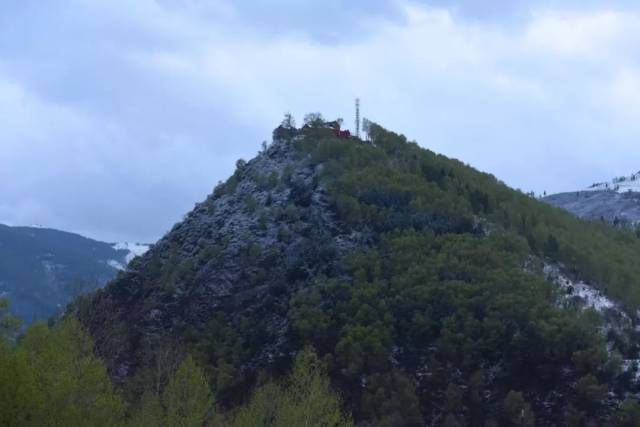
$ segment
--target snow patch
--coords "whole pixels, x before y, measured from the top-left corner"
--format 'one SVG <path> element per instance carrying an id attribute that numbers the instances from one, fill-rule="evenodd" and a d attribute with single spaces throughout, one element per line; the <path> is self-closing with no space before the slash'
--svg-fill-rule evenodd
<path id="1" fill-rule="evenodd" d="M 549 264 L 545 264 L 543 271 L 547 279 L 558 285 L 565 292 L 564 299 L 579 298 L 586 308 L 593 308 L 599 312 L 602 312 L 608 309 L 618 309 L 617 304 L 605 296 L 601 291 L 582 281 L 573 281 L 566 276 L 562 274 L 559 267 Z"/>
<path id="2" fill-rule="evenodd" d="M 145 244 L 136 243 L 128 242 L 119 242 L 121 243 L 116 243 L 111 246 L 116 250 L 124 250 L 129 252 L 125 257 L 125 260 L 127 264 L 134 258 L 142 255 L 148 251 L 151 245 Z"/>
<path id="3" fill-rule="evenodd" d="M 640 192 L 640 171 L 627 177 L 621 177 L 615 178 L 607 182 L 595 183 L 586 189 L 586 191 L 615 191 L 619 193 L 632 192 Z"/>
<path id="4" fill-rule="evenodd" d="M 121 263 L 115 260 L 112 259 L 107 261 L 107 264 L 112 267 L 118 270 L 125 270 L 125 266 Z"/>
<path id="5" fill-rule="evenodd" d="M 561 272 L 561 265 L 545 263 L 543 270 L 546 279 L 551 282 L 557 284 L 564 293 L 561 297 L 560 303 L 566 302 L 574 299 L 578 299 L 582 305 L 582 309 L 592 308 L 601 313 L 604 321 L 604 327 L 601 332 L 606 335 L 610 330 L 626 333 L 633 329 L 634 323 L 629 315 L 624 311 L 620 305 L 606 297 L 601 291 L 583 281 L 573 281 Z M 631 374 L 634 382 L 640 383 L 640 359 L 628 358 L 623 360 L 622 367 L 623 371 Z M 607 348 L 608 353 L 613 352 L 614 344 L 612 341 L 607 341 Z M 640 318 L 640 310 L 637 314 L 636 318 Z M 637 331 L 638 326 L 634 327 Z"/>

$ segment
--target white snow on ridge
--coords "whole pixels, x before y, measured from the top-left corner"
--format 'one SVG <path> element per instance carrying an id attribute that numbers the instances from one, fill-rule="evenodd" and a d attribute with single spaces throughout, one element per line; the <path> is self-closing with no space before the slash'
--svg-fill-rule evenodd
<path id="1" fill-rule="evenodd" d="M 627 177 L 619 177 L 607 182 L 597 183 L 593 184 L 588 188 L 584 191 L 599 191 L 608 190 L 615 191 L 619 193 L 632 192 L 640 192 L 640 171 Z"/>
<path id="2" fill-rule="evenodd" d="M 137 243 L 127 242 L 119 242 L 121 243 L 116 243 L 112 245 L 114 249 L 119 250 L 124 250 L 129 251 L 125 258 L 127 265 L 131 260 L 137 256 L 141 256 L 149 250 L 150 245 Z"/>

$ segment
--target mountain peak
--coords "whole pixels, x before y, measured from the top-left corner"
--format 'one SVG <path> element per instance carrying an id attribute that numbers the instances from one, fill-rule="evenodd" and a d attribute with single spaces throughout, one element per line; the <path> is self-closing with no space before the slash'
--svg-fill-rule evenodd
<path id="1" fill-rule="evenodd" d="M 624 357 L 627 372 L 640 358 L 633 325 L 639 321 L 640 287 L 633 281 L 640 273 L 636 260 L 640 242 L 622 231 L 582 221 L 505 186 L 494 177 L 427 150 L 373 123 L 368 128 L 369 143 L 343 135 L 319 122 L 313 127 L 275 129 L 273 142 L 251 161 L 238 160 L 234 174 L 220 185 L 112 283 L 74 306 L 74 311 L 89 330 L 112 378 L 131 387 L 157 377 L 159 367 L 189 352 L 209 367 L 221 410 L 228 410 L 243 402 L 252 386 L 264 375 L 278 377 L 305 346 L 313 346 L 327 364 L 333 383 L 345 394 L 357 421 L 391 425 L 421 425 L 440 422 L 453 407 L 461 419 L 503 420 L 503 407 L 519 396 L 518 414 L 525 409 L 549 424 L 574 405 L 590 417 L 608 419 L 611 407 L 586 404 L 575 384 L 597 385 L 597 390 L 618 387 L 615 403 L 640 385 L 629 373 L 626 383 L 608 369 L 615 353 Z M 601 311 L 595 320 L 590 304 Z"/>

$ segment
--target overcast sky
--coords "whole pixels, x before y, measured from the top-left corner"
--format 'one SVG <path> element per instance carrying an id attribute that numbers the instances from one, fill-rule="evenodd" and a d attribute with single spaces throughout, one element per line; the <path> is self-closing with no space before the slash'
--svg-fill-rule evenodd
<path id="1" fill-rule="evenodd" d="M 507 1 L 487 0 L 434 1 L 177 0 L 3 0 L 0 9 L 0 222 L 16 225 L 38 224 L 73 231 L 108 241 L 155 241 L 232 171 L 236 159 L 253 157 L 287 110 L 300 121 L 305 112 L 320 111 L 328 118 L 343 117 L 347 125 L 353 123 L 353 98 L 361 97 L 363 115 L 433 150 L 460 159 L 522 190 L 568 191 L 640 169 L 640 12 L 637 1 Z"/>

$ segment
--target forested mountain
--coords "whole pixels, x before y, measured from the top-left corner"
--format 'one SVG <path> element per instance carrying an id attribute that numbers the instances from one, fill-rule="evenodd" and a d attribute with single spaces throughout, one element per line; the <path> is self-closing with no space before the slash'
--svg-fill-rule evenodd
<path id="1" fill-rule="evenodd" d="M 66 306 L 73 298 L 102 286 L 115 277 L 116 273 L 126 265 L 132 254 L 131 247 L 124 245 L 114 245 L 86 238 L 73 233 L 38 227 L 11 227 L 0 224 L 0 295 L 10 299 L 12 312 L 24 320 L 29 322 L 35 319 L 46 319 Z"/>
<path id="2" fill-rule="evenodd" d="M 274 133 L 274 141 L 250 162 L 238 161 L 235 173 L 106 287 L 75 301 L 64 320 L 51 328 L 35 324 L 15 343 L 11 338 L 11 319 L 0 314 L 0 332 L 9 338 L 0 343 L 0 396 L 8 396 L 0 410 L 0 424 L 27 425 L 33 419 L 55 419 L 58 425 L 73 425 L 83 419 L 86 425 L 183 426 L 220 425 L 245 426 L 334 426 L 355 424 L 361 426 L 585 426 L 590 425 L 637 426 L 640 421 L 638 370 L 640 286 L 640 240 L 630 231 L 598 222 L 587 222 L 512 189 L 490 175 L 430 151 L 375 124 L 369 124 L 366 142 L 335 131 L 316 114 L 299 130 L 286 120 Z"/>
<path id="3" fill-rule="evenodd" d="M 166 373 L 187 353 L 208 370 L 218 412 L 225 413 L 244 403 L 255 384 L 286 372 L 294 355 L 307 345 L 313 347 L 325 363 L 332 381 L 358 425 L 607 425 L 626 422 L 638 408 L 628 399 L 638 392 L 635 363 L 638 358 L 637 310 L 640 306 L 640 242 L 634 234 L 599 223 L 589 223 L 507 187 L 492 176 L 425 149 L 372 123 L 368 141 L 339 137 L 317 117 L 301 130 L 282 125 L 274 134 L 274 142 L 250 162 L 238 161 L 236 173 L 222 184 L 112 284 L 76 304 L 74 311 L 90 332 L 113 380 L 133 397 L 162 388 Z"/>

